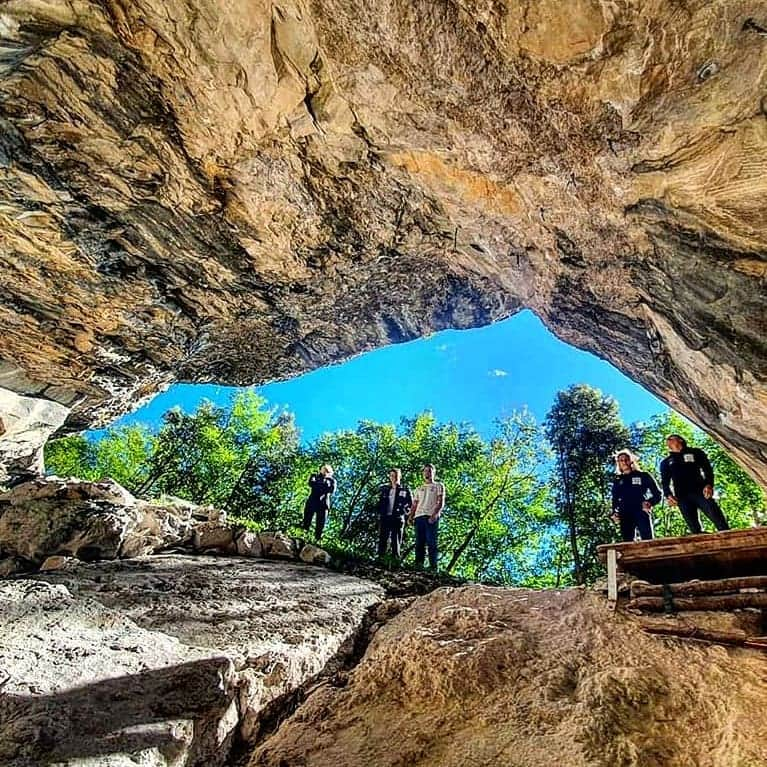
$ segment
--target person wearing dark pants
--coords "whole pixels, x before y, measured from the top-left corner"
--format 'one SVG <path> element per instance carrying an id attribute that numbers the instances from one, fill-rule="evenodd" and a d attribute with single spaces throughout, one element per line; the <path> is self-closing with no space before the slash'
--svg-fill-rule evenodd
<path id="1" fill-rule="evenodd" d="M 379 530 L 378 555 L 381 559 L 386 555 L 387 546 L 390 542 L 393 559 L 399 560 L 405 519 L 412 505 L 412 497 L 409 488 L 401 484 L 401 470 L 397 468 L 390 471 L 389 476 L 390 482 L 380 488 L 378 505 L 379 517 Z"/>
<path id="2" fill-rule="evenodd" d="M 438 560 L 438 523 L 445 504 L 445 489 L 442 483 L 436 481 L 436 469 L 431 463 L 423 467 L 424 484 L 417 489 L 413 498 L 413 504 L 410 515 L 410 520 L 414 520 L 415 526 L 415 566 L 419 569 L 423 567 L 426 550 L 428 551 L 430 569 L 436 572 Z"/>
<path id="3" fill-rule="evenodd" d="M 336 487 L 332 467 L 326 464 L 322 466 L 319 473 L 312 474 L 308 482 L 310 489 L 310 493 L 305 503 L 302 528 L 309 532 L 313 517 L 316 517 L 315 524 L 315 538 L 318 542 L 322 536 L 330 505 L 330 498 Z"/>
<path id="4" fill-rule="evenodd" d="M 612 492 L 612 518 L 619 523 L 622 541 L 634 541 L 637 529 L 643 540 L 653 539 L 652 514 L 652 507 L 660 502 L 661 494 L 655 481 L 649 473 L 640 470 L 637 459 L 629 450 L 622 450 L 616 456 L 618 475 L 613 481 Z"/>
<path id="5" fill-rule="evenodd" d="M 702 533 L 699 511 L 703 512 L 719 531 L 729 530 L 729 526 L 714 496 L 713 486 L 714 482 L 713 469 L 704 451 L 698 448 L 688 447 L 685 439 L 676 434 L 671 434 L 665 439 L 670 453 L 661 463 L 660 467 L 663 492 L 669 504 L 679 508 L 690 532 L 694 534 Z"/>

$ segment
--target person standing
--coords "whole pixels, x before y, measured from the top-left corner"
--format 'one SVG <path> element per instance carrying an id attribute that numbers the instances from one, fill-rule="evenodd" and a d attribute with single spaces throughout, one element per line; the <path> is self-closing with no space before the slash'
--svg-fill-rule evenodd
<path id="1" fill-rule="evenodd" d="M 387 546 L 390 542 L 392 555 L 397 561 L 400 557 L 400 551 L 405 518 L 410 511 L 412 504 L 412 497 L 409 488 L 401 484 L 401 471 L 398 467 L 389 472 L 389 483 L 380 487 L 378 504 L 379 518 L 379 529 L 378 556 L 382 558 L 386 555 Z"/>
<path id="2" fill-rule="evenodd" d="M 618 476 L 614 479 L 612 487 L 612 509 L 613 519 L 618 521 L 623 542 L 634 541 L 637 529 L 643 541 L 653 539 L 652 508 L 660 502 L 661 494 L 653 477 L 648 473 L 640 470 L 637 458 L 627 450 L 622 450 L 616 454 L 616 464 Z"/>
<path id="3" fill-rule="evenodd" d="M 671 434 L 665 439 L 670 453 L 661 463 L 660 468 L 663 492 L 670 506 L 678 506 L 691 533 L 697 534 L 702 532 L 699 514 L 699 510 L 703 512 L 719 531 L 728 530 L 729 526 L 726 519 L 714 497 L 714 476 L 713 469 L 708 458 L 702 449 L 688 447 L 685 439 L 677 434 Z"/>
<path id="4" fill-rule="evenodd" d="M 436 481 L 436 470 L 433 464 L 428 464 L 423 467 L 424 484 L 417 489 L 413 498 L 413 503 L 409 519 L 414 521 L 415 527 L 415 562 L 416 568 L 422 568 L 425 556 L 425 550 L 428 549 L 429 565 L 432 572 L 437 570 L 438 550 L 437 541 L 439 520 L 445 504 L 445 491 L 444 484 Z"/>
<path id="5" fill-rule="evenodd" d="M 310 531 L 312 519 L 316 514 L 315 531 L 315 537 L 317 541 L 321 539 L 331 502 L 331 496 L 336 488 L 336 482 L 333 476 L 333 470 L 330 465 L 326 464 L 321 467 L 320 473 L 312 474 L 308 482 L 310 493 L 304 507 L 303 530 Z"/>

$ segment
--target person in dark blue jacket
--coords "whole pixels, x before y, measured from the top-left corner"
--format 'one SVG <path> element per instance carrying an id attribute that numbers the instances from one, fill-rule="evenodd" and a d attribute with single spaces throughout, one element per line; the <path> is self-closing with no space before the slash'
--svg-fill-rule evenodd
<path id="1" fill-rule="evenodd" d="M 712 466 L 705 453 L 701 449 L 688 447 L 686 440 L 678 434 L 671 434 L 665 439 L 670 453 L 661 463 L 660 467 L 663 492 L 670 506 L 678 506 L 691 533 L 697 534 L 702 532 L 699 514 L 699 509 L 707 516 L 719 531 L 729 530 L 729 525 L 714 496 L 714 475 Z"/>
<path id="2" fill-rule="evenodd" d="M 630 451 L 622 450 L 615 455 L 618 476 L 614 479 L 612 489 L 612 509 L 613 519 L 619 523 L 622 541 L 634 541 L 637 529 L 643 540 L 653 539 L 652 514 L 652 507 L 660 502 L 661 494 L 655 481 L 649 473 L 640 470 L 636 457 Z"/>
<path id="3" fill-rule="evenodd" d="M 304 507 L 303 529 L 309 531 L 313 517 L 316 515 L 315 530 L 315 537 L 318 542 L 321 538 L 331 503 L 331 496 L 336 488 L 336 482 L 333 476 L 332 467 L 326 464 L 322 466 L 319 473 L 312 474 L 308 482 L 310 493 Z"/>
<path id="4" fill-rule="evenodd" d="M 386 554 L 387 546 L 390 540 L 392 554 L 395 559 L 399 559 L 403 532 L 406 517 L 409 513 L 412 505 L 412 499 L 411 492 L 408 487 L 401 484 L 401 470 L 397 468 L 389 472 L 389 483 L 380 487 L 378 500 L 379 526 L 378 556 L 382 557 Z"/>

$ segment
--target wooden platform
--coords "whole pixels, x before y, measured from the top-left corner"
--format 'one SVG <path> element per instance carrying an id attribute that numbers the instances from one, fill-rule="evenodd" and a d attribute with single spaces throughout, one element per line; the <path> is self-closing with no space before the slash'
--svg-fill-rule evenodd
<path id="1" fill-rule="evenodd" d="M 710 580 L 730 577 L 767 575 L 767 526 L 709 534 L 705 534 L 623 543 L 605 544 L 598 547 L 599 560 L 608 563 L 608 577 L 613 556 L 619 570 L 651 583 L 662 584 L 676 583 L 693 579 Z"/>

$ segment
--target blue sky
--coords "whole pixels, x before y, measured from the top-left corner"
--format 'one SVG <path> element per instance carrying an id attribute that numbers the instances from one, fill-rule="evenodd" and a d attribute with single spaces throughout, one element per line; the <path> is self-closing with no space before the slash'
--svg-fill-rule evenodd
<path id="1" fill-rule="evenodd" d="M 353 427 L 363 418 L 384 422 L 397 422 L 400 418 L 431 409 L 439 421 L 471 422 L 485 436 L 492 432 L 493 419 L 526 407 L 541 421 L 545 417 L 557 391 L 575 383 L 588 383 L 618 400 L 624 421 L 631 423 L 667 409 L 664 404 L 606 362 L 557 340 L 532 312 L 524 311 L 509 319 L 487 327 L 465 331 L 446 331 L 423 339 L 380 349 L 288 381 L 255 387 L 272 404 L 294 412 L 305 442 L 324 432 Z M 163 412 L 176 405 L 191 413 L 203 398 L 225 406 L 237 388 L 223 386 L 178 384 L 158 396 L 147 405 L 120 420 L 118 424 L 141 422 L 157 427 Z"/>

